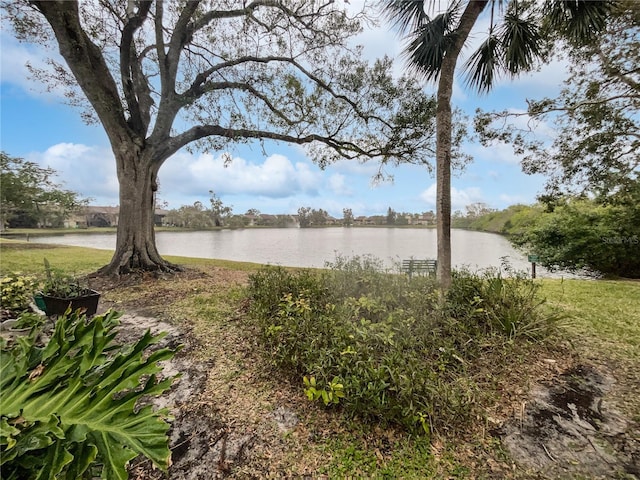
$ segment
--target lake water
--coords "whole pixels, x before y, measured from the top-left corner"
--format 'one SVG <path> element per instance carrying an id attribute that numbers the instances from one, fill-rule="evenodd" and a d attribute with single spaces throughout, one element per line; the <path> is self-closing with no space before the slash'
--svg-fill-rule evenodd
<path id="1" fill-rule="evenodd" d="M 323 267 L 326 261 L 333 261 L 336 256 L 372 255 L 381 259 L 389 266 L 403 259 L 412 258 L 436 258 L 436 229 L 394 228 L 332 228 L 310 229 L 288 228 L 270 228 L 182 232 L 156 232 L 156 238 L 158 249 L 162 255 L 169 255 L 232 260 L 277 265 L 307 267 Z M 506 257 L 512 266 L 520 270 L 530 270 L 531 266 L 524 255 L 513 248 L 506 238 L 496 234 L 454 229 L 452 233 L 452 262 L 456 267 L 467 266 L 473 269 L 491 267 L 500 267 L 502 258 Z M 57 236 L 38 237 L 37 242 L 91 247 L 111 250 L 115 248 L 115 234 L 66 234 Z M 536 272 L 541 276 L 550 276 L 547 272 L 538 267 Z"/>

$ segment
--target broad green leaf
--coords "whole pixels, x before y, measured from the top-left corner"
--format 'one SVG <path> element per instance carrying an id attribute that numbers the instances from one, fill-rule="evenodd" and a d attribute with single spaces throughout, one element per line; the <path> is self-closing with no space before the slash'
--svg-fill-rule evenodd
<path id="1" fill-rule="evenodd" d="M 3 418 L 0 421 L 0 446 L 7 445 L 6 449 L 11 449 L 16 443 L 15 438 L 21 431 L 8 423 L 7 419 Z"/>
<path id="2" fill-rule="evenodd" d="M 47 454 L 45 458 L 43 466 L 35 478 L 35 480 L 55 480 L 64 467 L 73 461 L 74 457 L 67 451 L 63 442 L 55 442 L 51 447 L 47 449 Z"/>
<path id="3" fill-rule="evenodd" d="M 67 478 L 73 479 L 80 478 L 88 469 L 95 459 L 98 451 L 96 446 L 85 442 L 79 443 L 72 443 L 69 451 L 73 456 L 73 461 L 68 466 L 66 472 Z"/>
<path id="4" fill-rule="evenodd" d="M 3 389 L 0 409 L 2 441 L 8 446 L 3 449 L 2 462 L 14 461 L 25 466 L 26 452 L 30 454 L 25 469 L 30 466 L 35 478 L 55 478 L 59 472 L 67 478 L 77 478 L 83 475 L 94 461 L 102 465 L 102 478 L 126 478 L 126 464 L 140 454 L 147 456 L 158 467 L 166 471 L 169 464 L 167 410 L 154 411 L 150 405 L 136 411 L 136 405 L 142 396 L 159 395 L 171 386 L 172 378 L 158 382 L 155 375 L 161 371 L 158 362 L 172 358 L 175 352 L 163 348 L 146 355 L 146 350 L 162 338 L 146 332 L 134 345 L 125 346 L 114 344 L 118 314 L 111 312 L 88 321 L 75 312 L 59 318 L 50 341 L 42 350 L 35 347 L 32 340 L 9 352 L 3 352 L 3 384 L 10 385 L 10 390 Z M 12 427 L 9 419 L 19 416 L 26 422 L 27 428 Z"/>

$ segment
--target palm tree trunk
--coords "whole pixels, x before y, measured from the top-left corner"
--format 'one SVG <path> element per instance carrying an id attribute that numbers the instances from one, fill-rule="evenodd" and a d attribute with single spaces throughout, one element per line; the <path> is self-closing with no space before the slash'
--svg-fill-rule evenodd
<path id="1" fill-rule="evenodd" d="M 462 48 L 479 15 L 488 4 L 490 0 L 470 0 L 460 19 L 459 25 L 455 32 L 455 41 L 447 50 L 442 63 L 439 79 L 437 97 L 436 126 L 436 169 L 437 257 L 437 277 L 443 290 L 447 290 L 451 285 L 451 160 L 452 138 L 452 117 L 451 98 L 457 61 Z"/>

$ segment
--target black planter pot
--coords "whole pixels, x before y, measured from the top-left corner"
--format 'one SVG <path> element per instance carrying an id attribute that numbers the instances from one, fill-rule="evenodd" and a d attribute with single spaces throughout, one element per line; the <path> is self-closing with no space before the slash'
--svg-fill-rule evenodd
<path id="1" fill-rule="evenodd" d="M 95 315 L 100 297 L 100 293 L 90 289 L 86 295 L 69 298 L 61 298 L 42 294 L 42 298 L 45 308 L 44 310 L 47 315 L 63 315 L 70 305 L 72 311 L 79 309 L 84 309 L 87 316 Z"/>

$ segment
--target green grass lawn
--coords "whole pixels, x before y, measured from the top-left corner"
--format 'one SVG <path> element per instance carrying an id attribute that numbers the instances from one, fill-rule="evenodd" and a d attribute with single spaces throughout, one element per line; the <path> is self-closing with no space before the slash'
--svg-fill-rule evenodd
<path id="1" fill-rule="evenodd" d="M 113 251 L 81 247 L 77 247 L 29 242 L 0 238 L 0 272 L 4 273 L 11 272 L 18 272 L 37 275 L 44 274 L 44 257 L 48 260 L 52 267 L 73 274 L 82 275 L 90 273 L 109 263 L 113 255 Z M 237 262 L 225 260 L 167 256 L 167 260 L 179 265 L 212 265 L 236 270 L 249 271 L 259 268 L 259 264 L 244 262 Z"/>
<path id="2" fill-rule="evenodd" d="M 113 255 L 111 251 L 79 247 L 73 247 L 43 244 L 39 244 L 35 242 L 23 242 L 14 240 L 0 239 L 0 270 L 4 275 L 8 272 L 20 272 L 26 274 L 44 275 L 44 257 L 48 260 L 53 268 L 59 269 L 71 274 L 76 274 L 80 275 L 90 273 L 107 264 Z"/>
<path id="3" fill-rule="evenodd" d="M 622 356 L 632 360 L 640 360 L 640 281 L 576 280 L 556 280 L 544 279 L 541 291 L 551 305 L 559 307 L 570 316 L 566 330 L 588 342 L 590 346 L 610 355 Z"/>

